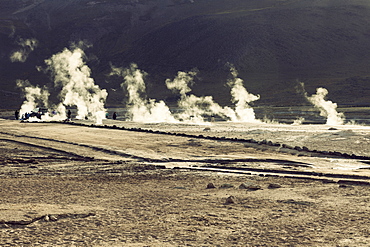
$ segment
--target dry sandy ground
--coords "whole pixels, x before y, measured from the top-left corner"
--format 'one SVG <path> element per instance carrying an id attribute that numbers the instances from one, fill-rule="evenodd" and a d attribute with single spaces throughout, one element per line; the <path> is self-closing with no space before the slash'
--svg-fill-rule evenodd
<path id="1" fill-rule="evenodd" d="M 0 242 L 2 246 L 370 246 L 369 207 L 370 187 L 353 183 L 357 181 L 368 182 L 369 171 L 367 161 L 351 159 L 318 157 L 300 152 L 289 152 L 261 145 L 254 146 L 241 142 L 226 141 L 114 129 L 104 129 L 54 123 L 22 123 L 10 120 L 0 120 Z M 360 126 L 342 126 L 329 130 L 327 126 L 242 125 L 219 123 L 210 126 L 163 124 L 141 124 L 106 120 L 104 124 L 200 135 L 251 138 L 307 147 L 311 149 L 336 151 L 365 156 L 369 156 L 370 129 Z M 362 179 L 348 179 L 335 177 L 287 176 L 278 173 L 270 176 L 256 172 L 240 174 L 192 170 L 180 168 L 201 168 L 208 164 L 223 166 L 305 172 L 319 171 L 325 174 L 362 175 Z M 211 182 L 216 188 L 207 188 Z"/>

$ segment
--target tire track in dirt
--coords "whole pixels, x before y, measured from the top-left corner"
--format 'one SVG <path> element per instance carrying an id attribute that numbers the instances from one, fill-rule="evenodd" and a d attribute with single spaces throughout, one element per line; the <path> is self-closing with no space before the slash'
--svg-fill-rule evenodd
<path id="1" fill-rule="evenodd" d="M 264 177 L 270 176 L 275 177 L 279 176 L 280 177 L 300 179 L 305 179 L 316 180 L 321 181 L 327 183 L 333 183 L 346 184 L 357 185 L 370 186 L 370 176 L 357 175 L 343 174 L 338 174 L 318 172 L 310 171 L 288 170 L 275 169 L 257 168 L 243 167 L 227 166 L 206 165 L 199 167 L 190 167 L 184 168 L 176 167 L 176 169 L 184 169 L 196 171 L 219 172 L 239 174 L 250 175 L 258 175 Z"/>
<path id="2" fill-rule="evenodd" d="M 10 139 L 0 138 L 0 141 L 6 142 L 10 142 L 27 146 L 35 148 L 44 149 L 49 151 L 56 152 L 61 154 L 70 156 L 82 159 L 92 159 L 94 158 L 83 156 L 82 156 L 73 152 L 71 152 L 63 150 L 45 146 L 27 142 L 15 140 Z M 2 132 L 1 134 L 3 134 Z"/>
<path id="3" fill-rule="evenodd" d="M 259 150 L 268 150 L 285 154 L 299 155 L 302 156 L 324 158 L 331 158 L 352 159 L 365 161 L 370 160 L 370 156 L 364 156 L 333 151 L 317 150 L 310 150 L 309 148 L 305 147 L 296 146 L 294 147 L 286 144 L 276 143 L 267 140 L 257 141 L 253 139 L 234 138 L 199 135 L 191 134 L 174 132 L 170 132 L 162 131 L 140 128 L 134 128 L 118 127 L 115 125 L 110 126 L 108 125 L 100 125 L 90 124 L 90 125 L 79 123 L 69 122 L 71 123 L 59 123 L 64 124 L 80 126 L 94 128 L 122 130 L 129 131 L 150 133 L 162 135 L 166 135 L 184 137 L 199 139 L 211 140 L 228 142 L 235 143 L 243 143 L 246 147 L 250 147 Z"/>
<path id="4" fill-rule="evenodd" d="M 48 138 L 23 135 L 11 134 L 3 132 L 0 132 L 1 135 L 10 136 L 25 139 L 24 141 L 15 140 L 8 138 L 1 138 L 0 140 L 12 142 L 33 147 L 41 148 L 43 149 L 61 153 L 66 155 L 70 155 L 70 156 L 88 159 L 94 159 L 92 156 L 85 156 L 86 150 L 91 150 L 89 151 L 86 152 L 91 153 L 91 151 L 98 152 L 104 153 L 106 155 L 113 156 L 117 156 L 120 158 L 126 158 L 138 160 L 145 160 L 145 158 L 136 156 L 122 152 L 104 148 L 91 145 L 61 140 Z M 53 144 L 59 146 L 59 148 L 52 148 Z M 75 150 L 74 152 L 70 151 L 64 151 L 67 149 Z M 38 141 L 46 141 L 46 143 L 41 143 Z M 82 153 L 82 154 L 75 153 L 77 152 Z M 85 149 L 85 153 L 84 150 L 81 149 Z M 78 147 L 78 149 L 75 148 Z"/>
<path id="5" fill-rule="evenodd" d="M 199 157 L 195 158 L 154 158 L 144 152 L 144 156 L 129 154 L 125 152 L 117 150 L 118 146 L 111 146 L 106 145 L 103 147 L 95 146 L 90 144 L 73 142 L 49 137 L 32 136 L 28 135 L 0 132 L 0 134 L 18 138 L 17 142 L 60 152 L 74 156 L 89 157 L 86 153 L 96 152 L 113 157 L 116 161 L 126 159 L 135 162 L 139 162 L 143 165 L 148 165 L 151 163 L 162 163 L 162 168 L 169 167 L 181 167 L 185 168 L 191 165 L 186 163 L 194 164 L 192 166 L 204 167 L 211 166 L 220 166 L 227 164 L 234 167 L 234 171 L 243 166 L 247 166 L 252 171 L 259 174 L 268 173 L 273 173 L 277 174 L 286 173 L 297 176 L 302 175 L 317 176 L 316 172 L 308 172 L 296 168 L 312 168 L 312 164 L 304 162 L 300 162 L 294 161 L 293 155 L 291 160 L 288 155 L 285 159 L 248 158 L 206 158 Z M 126 131 L 139 132 L 144 132 L 144 135 L 150 134 L 160 135 L 175 136 L 174 140 L 177 141 L 177 137 L 184 138 L 204 139 L 209 141 L 235 143 L 244 143 L 257 149 L 269 148 L 270 150 L 277 151 L 276 149 L 288 148 L 282 144 L 276 144 L 268 142 L 257 143 L 251 140 L 232 138 L 206 136 L 202 135 L 196 135 L 181 133 L 171 133 L 160 131 L 154 131 L 137 128 L 118 128 Z M 315 152 L 302 148 L 294 148 L 294 152 L 302 153 L 302 156 L 316 157 Z M 348 159 L 352 158 L 356 160 L 361 157 L 344 155 L 340 153 L 329 153 L 329 157 L 334 156 L 335 158 Z M 116 129 L 119 127 L 113 126 L 99 126 L 91 125 L 89 126 L 78 124 L 76 126 L 97 128 Z M 327 158 L 323 153 L 319 153 L 318 158 Z M 259 170 L 256 165 L 260 164 L 266 167 Z M 271 167 L 276 165 L 283 169 L 277 170 Z M 335 174 L 330 176 L 340 178 L 342 174 Z M 353 179 L 368 179 L 352 176 Z M 254 163 L 254 166 L 245 165 Z M 70 151 L 71 150 L 78 151 L 78 153 Z M 56 145 L 60 148 L 55 148 Z"/>
<path id="6" fill-rule="evenodd" d="M 12 134 L 12 136 L 23 138 L 28 138 L 34 140 L 41 140 L 51 142 L 62 143 L 68 145 L 70 145 L 87 148 L 96 151 L 119 156 L 122 157 L 135 159 L 142 162 L 161 163 L 176 162 L 180 163 L 185 162 L 208 163 L 212 164 L 217 163 L 222 164 L 226 163 L 251 162 L 255 162 L 272 163 L 290 165 L 298 167 L 309 167 L 312 165 L 307 163 L 288 160 L 276 159 L 258 159 L 254 158 L 238 159 L 178 159 L 171 158 L 167 159 L 156 159 L 138 156 L 136 156 L 113 150 L 94 146 L 86 144 L 83 144 L 47 138 L 31 136 L 23 135 L 16 135 Z M 20 144 L 38 148 L 42 148 L 47 150 L 56 152 L 86 160 L 86 161 L 95 159 L 92 157 L 88 157 L 80 155 L 76 153 L 54 148 L 48 146 L 22 141 L 0 138 L 0 140 L 7 141 Z M 0 133 L 4 135 L 8 133 L 0 132 Z"/>

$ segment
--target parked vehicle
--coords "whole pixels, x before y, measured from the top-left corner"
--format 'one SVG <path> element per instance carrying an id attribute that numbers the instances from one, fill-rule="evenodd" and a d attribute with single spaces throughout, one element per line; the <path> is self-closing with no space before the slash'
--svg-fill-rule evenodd
<path id="1" fill-rule="evenodd" d="M 42 115 L 46 115 L 47 112 L 48 114 L 48 109 L 46 108 L 35 108 L 29 115 L 29 117 L 36 117 L 40 119 L 41 119 Z"/>

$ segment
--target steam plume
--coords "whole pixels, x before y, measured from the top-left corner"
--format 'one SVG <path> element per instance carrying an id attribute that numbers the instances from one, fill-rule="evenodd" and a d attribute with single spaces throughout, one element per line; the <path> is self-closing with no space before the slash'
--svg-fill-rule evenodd
<path id="1" fill-rule="evenodd" d="M 19 41 L 17 42 L 22 48 L 19 49 L 11 54 L 10 59 L 13 62 L 25 62 L 27 59 L 29 54 L 37 47 L 38 43 L 39 42 L 35 39 L 30 39 L 22 40 L 24 39 L 19 39 Z"/>
<path id="2" fill-rule="evenodd" d="M 243 84 L 243 80 L 237 77 L 238 73 L 234 66 L 230 66 L 230 70 L 233 77 L 233 79 L 229 80 L 227 84 L 231 87 L 232 102 L 235 103 L 235 114 L 230 115 L 232 121 L 239 122 L 253 122 L 257 121 L 255 115 L 253 108 L 249 106 L 249 103 L 260 99 L 260 95 L 253 95 L 247 91 Z"/>
<path id="3" fill-rule="evenodd" d="M 83 59 L 85 55 L 82 49 L 75 47 L 77 48 L 70 50 L 66 48 L 61 52 L 52 56 L 51 58 L 46 60 L 45 63 L 49 66 L 47 70 L 51 71 L 54 78 L 55 87 L 61 87 L 60 97 L 62 101 L 58 108 L 63 110 L 63 106 L 77 106 L 77 118 L 82 119 L 88 117 L 96 120 L 96 124 L 101 124 L 106 111 L 104 105 L 106 99 L 108 94 L 105 89 L 100 89 L 99 87 L 90 76 L 91 72 L 89 67 L 85 63 Z"/>
<path id="4" fill-rule="evenodd" d="M 165 81 L 167 88 L 175 92 L 180 94 L 180 99 L 178 103 L 179 108 L 183 111 L 176 115 L 178 119 L 195 123 L 204 123 L 204 116 L 206 115 L 210 116 L 217 115 L 225 116 L 225 111 L 221 106 L 214 102 L 212 96 L 206 96 L 200 97 L 193 95 L 187 95 L 191 90 L 188 84 L 192 85 L 194 82 L 194 76 L 198 73 L 195 71 L 185 72 L 179 71 L 176 77 L 171 82 L 170 78 Z"/>
<path id="5" fill-rule="evenodd" d="M 143 122 L 176 122 L 175 118 L 172 116 L 170 111 L 166 104 L 162 101 L 157 102 L 153 99 L 147 100 L 145 96 L 146 87 L 145 84 L 144 79 L 147 75 L 147 73 L 140 70 L 136 64 L 131 64 L 129 68 L 117 68 L 112 66 L 112 70 L 111 75 L 117 75 L 123 78 L 124 81 L 121 84 L 122 89 L 127 92 L 127 108 L 128 112 L 127 115 L 128 119 L 132 121 Z"/>
<path id="6" fill-rule="evenodd" d="M 29 81 L 17 80 L 17 87 L 21 88 L 24 94 L 25 98 L 20 110 L 20 117 L 26 113 L 30 113 L 35 111 L 39 107 L 43 108 L 47 108 L 51 106 L 56 114 L 50 116 L 48 112 L 41 116 L 41 120 L 51 121 L 58 121 L 66 119 L 65 107 L 62 103 L 55 107 L 50 105 L 49 98 L 50 93 L 46 86 L 41 88 L 38 86 L 33 86 Z M 41 121 L 35 117 L 27 121 Z"/>
<path id="7" fill-rule="evenodd" d="M 11 21 L 10 26 L 11 31 L 10 34 L 8 36 L 9 38 L 13 38 L 16 31 L 16 29 L 13 23 Z"/>
<path id="8" fill-rule="evenodd" d="M 174 80 L 167 79 L 166 84 L 169 89 L 180 94 L 180 100 L 178 101 L 178 105 L 183 111 L 177 115 L 177 118 L 187 121 L 196 122 L 196 123 L 203 122 L 205 116 L 212 116 L 216 115 L 226 120 L 229 120 L 237 122 L 252 122 L 256 121 L 254 111 L 247 103 L 257 100 L 261 97 L 248 93 L 243 84 L 243 80 L 237 77 L 237 70 L 231 65 L 230 70 L 234 79 L 229 80 L 227 84 L 231 87 L 232 102 L 235 103 L 235 110 L 227 106 L 223 107 L 213 101 L 212 96 L 205 96 L 199 97 L 192 94 L 188 95 L 191 91 L 190 87 L 194 82 L 194 78 L 197 73 L 196 71 L 184 72 L 180 71 Z"/>
<path id="9" fill-rule="evenodd" d="M 305 93 L 305 96 L 309 102 L 311 102 L 316 108 L 320 110 L 320 116 L 326 117 L 327 119 L 326 124 L 329 125 L 342 125 L 344 122 L 345 118 L 343 113 L 338 113 L 337 110 L 337 104 L 325 99 L 328 93 L 328 90 L 320 87 L 316 89 L 316 93 L 311 96 L 307 96 L 307 93 Z"/>
<path id="10" fill-rule="evenodd" d="M 17 87 L 21 88 L 25 96 L 25 99 L 21 107 L 20 111 L 20 115 L 24 115 L 27 111 L 29 113 L 39 106 L 43 106 L 48 107 L 48 102 L 49 94 L 48 90 L 44 87 L 45 88 L 39 88 L 41 87 L 31 85 L 29 81 L 17 80 L 16 85 L 17 83 Z"/>

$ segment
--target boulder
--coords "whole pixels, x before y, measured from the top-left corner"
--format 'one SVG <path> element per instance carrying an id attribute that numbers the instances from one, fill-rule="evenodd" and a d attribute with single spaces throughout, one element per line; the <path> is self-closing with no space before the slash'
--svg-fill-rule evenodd
<path id="1" fill-rule="evenodd" d="M 220 188 L 225 189 L 230 188 L 234 188 L 234 185 L 230 184 L 222 184 L 220 187 Z"/>
<path id="2" fill-rule="evenodd" d="M 207 186 L 207 189 L 213 189 L 217 187 L 213 184 L 213 183 L 209 183 Z"/>
<path id="3" fill-rule="evenodd" d="M 276 183 L 272 183 L 268 185 L 268 189 L 275 189 L 283 187 L 279 184 Z"/>
<path id="4" fill-rule="evenodd" d="M 226 204 L 236 204 L 237 203 L 237 199 L 233 196 L 229 196 L 226 200 Z"/>
<path id="5" fill-rule="evenodd" d="M 239 189 L 244 189 L 253 191 L 257 190 L 262 189 L 261 186 L 257 185 L 258 184 L 248 183 L 242 183 L 239 187 Z"/>

